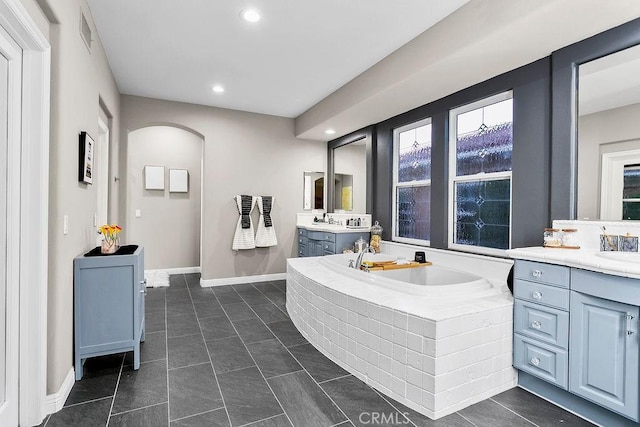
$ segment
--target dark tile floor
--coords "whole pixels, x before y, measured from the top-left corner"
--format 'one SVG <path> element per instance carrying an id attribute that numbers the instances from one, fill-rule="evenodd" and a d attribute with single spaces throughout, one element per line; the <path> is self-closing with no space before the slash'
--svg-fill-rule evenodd
<path id="1" fill-rule="evenodd" d="M 380 394 L 324 357 L 295 328 L 285 311 L 285 281 L 206 288 L 199 287 L 199 274 L 171 275 L 169 288 L 149 289 L 146 307 L 147 334 L 141 349 L 141 368 L 135 372 L 132 368 L 132 354 L 122 354 L 90 359 L 85 363 L 85 377 L 75 384 L 62 410 L 48 417 L 43 426 L 244 426 L 356 426 L 367 425 L 464 426 L 585 426 L 589 423 L 518 388 L 513 389 L 436 421 L 427 418 Z"/>

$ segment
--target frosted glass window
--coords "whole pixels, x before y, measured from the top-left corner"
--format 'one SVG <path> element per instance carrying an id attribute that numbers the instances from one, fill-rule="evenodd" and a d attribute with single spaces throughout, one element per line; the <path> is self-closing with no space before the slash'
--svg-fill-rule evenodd
<path id="1" fill-rule="evenodd" d="M 455 193 L 456 231 L 456 244 L 479 246 L 502 249 L 509 249 L 510 199 L 510 179 L 502 180 L 466 182 L 460 182 L 456 184 Z"/>
<path id="2" fill-rule="evenodd" d="M 623 178 L 623 220 L 640 220 L 640 165 L 630 165 L 624 167 Z"/>
<path id="3" fill-rule="evenodd" d="M 450 227 L 449 246 L 454 248 L 475 247 L 474 251 L 485 253 L 493 253 L 510 247 L 511 229 L 511 182 L 513 135 L 513 101 L 511 91 L 494 96 L 451 110 L 450 115 L 450 154 L 451 158 L 450 177 Z"/>
<path id="4" fill-rule="evenodd" d="M 457 115 L 456 150 L 456 172 L 457 176 L 496 172 L 510 171 L 512 167 L 512 122 L 513 118 L 512 99 L 502 101 L 461 114 Z"/>
<path id="5" fill-rule="evenodd" d="M 410 243 L 423 244 L 429 244 L 430 234 L 431 182 L 431 160 L 432 126 L 429 118 L 394 130 L 394 188 L 394 198 L 395 202 L 393 208 L 394 219 L 393 228 L 393 240 Z"/>

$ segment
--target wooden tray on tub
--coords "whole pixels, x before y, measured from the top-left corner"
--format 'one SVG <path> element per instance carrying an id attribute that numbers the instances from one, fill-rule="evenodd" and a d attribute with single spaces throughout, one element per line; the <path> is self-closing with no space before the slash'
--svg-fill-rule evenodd
<path id="1" fill-rule="evenodd" d="M 419 263 L 415 261 L 411 261 L 410 263 L 406 264 L 395 264 L 395 261 L 383 261 L 379 262 L 374 262 L 373 267 L 369 267 L 369 271 L 391 270 L 398 269 L 411 268 L 422 267 L 432 265 L 432 262 Z"/>

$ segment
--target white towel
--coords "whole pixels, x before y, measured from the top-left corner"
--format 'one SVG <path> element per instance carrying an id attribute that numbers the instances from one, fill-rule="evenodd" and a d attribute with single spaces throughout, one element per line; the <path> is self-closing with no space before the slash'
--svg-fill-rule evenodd
<path id="1" fill-rule="evenodd" d="M 256 247 L 268 247 L 277 245 L 277 239 L 271 216 L 273 205 L 275 202 L 275 197 L 269 196 L 257 196 L 257 202 L 260 213 L 259 222 L 256 237 Z M 265 216 L 269 219 L 265 222 Z"/>
<path id="2" fill-rule="evenodd" d="M 256 196 L 244 196 L 247 197 L 251 197 L 251 205 L 248 213 L 249 217 L 249 228 L 243 228 L 242 225 L 243 216 L 242 197 L 241 195 L 236 195 L 235 198 L 239 214 L 240 214 L 237 224 L 232 245 L 232 250 L 255 249 L 256 245 L 254 233 L 254 228 L 252 219 L 250 215 L 255 205 L 256 200 Z M 245 205 L 245 213 L 247 209 Z"/>

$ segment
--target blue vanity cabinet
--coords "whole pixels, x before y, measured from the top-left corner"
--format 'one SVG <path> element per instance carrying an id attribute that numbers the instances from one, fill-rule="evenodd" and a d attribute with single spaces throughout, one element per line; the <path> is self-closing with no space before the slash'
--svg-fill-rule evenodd
<path id="1" fill-rule="evenodd" d="M 144 250 L 142 246 L 130 247 L 131 253 L 97 256 L 79 256 L 74 259 L 74 329 L 75 371 L 76 381 L 83 377 L 83 363 L 87 358 L 109 354 L 133 351 L 134 359 L 134 370 L 140 367 L 140 342 L 144 340 L 145 327 L 144 323 L 146 283 L 144 277 Z"/>
<path id="2" fill-rule="evenodd" d="M 571 299 L 570 385 L 569 390 L 573 393 L 636 421 L 639 419 L 638 403 L 639 395 L 639 342 L 637 325 L 640 307 L 615 300 L 629 300 L 625 294 L 625 285 L 628 292 L 640 293 L 640 284 L 635 280 L 595 273 L 576 270 L 572 272 L 572 289 L 585 291 L 591 288 L 596 289 L 598 293 L 606 294 L 610 299 L 601 298 L 572 290 Z"/>
<path id="3" fill-rule="evenodd" d="M 517 260 L 514 272 L 514 367 L 551 383 L 564 389 L 568 388 L 569 359 L 568 355 L 569 333 L 569 268 L 541 263 Z"/>
<path id="4" fill-rule="evenodd" d="M 303 228 L 298 227 L 297 229 L 298 233 L 298 257 L 304 257 L 309 256 L 308 253 L 308 245 L 307 230 Z"/>
<path id="5" fill-rule="evenodd" d="M 369 240 L 370 233 L 361 231 L 335 232 L 316 230 L 308 230 L 298 226 L 298 257 L 308 257 L 331 255 L 339 253 L 343 253 L 343 249 L 354 249 L 355 243 L 361 237 L 367 241 Z"/>
<path id="6" fill-rule="evenodd" d="M 616 276 L 563 266 L 520 260 L 516 260 L 514 272 L 514 367 L 522 372 L 519 381 L 520 385 L 564 406 L 570 407 L 590 417 L 594 416 L 605 425 L 638 425 L 639 413 L 640 359 L 638 321 L 640 314 L 640 280 Z M 533 378 L 545 380 L 538 383 Z"/>

